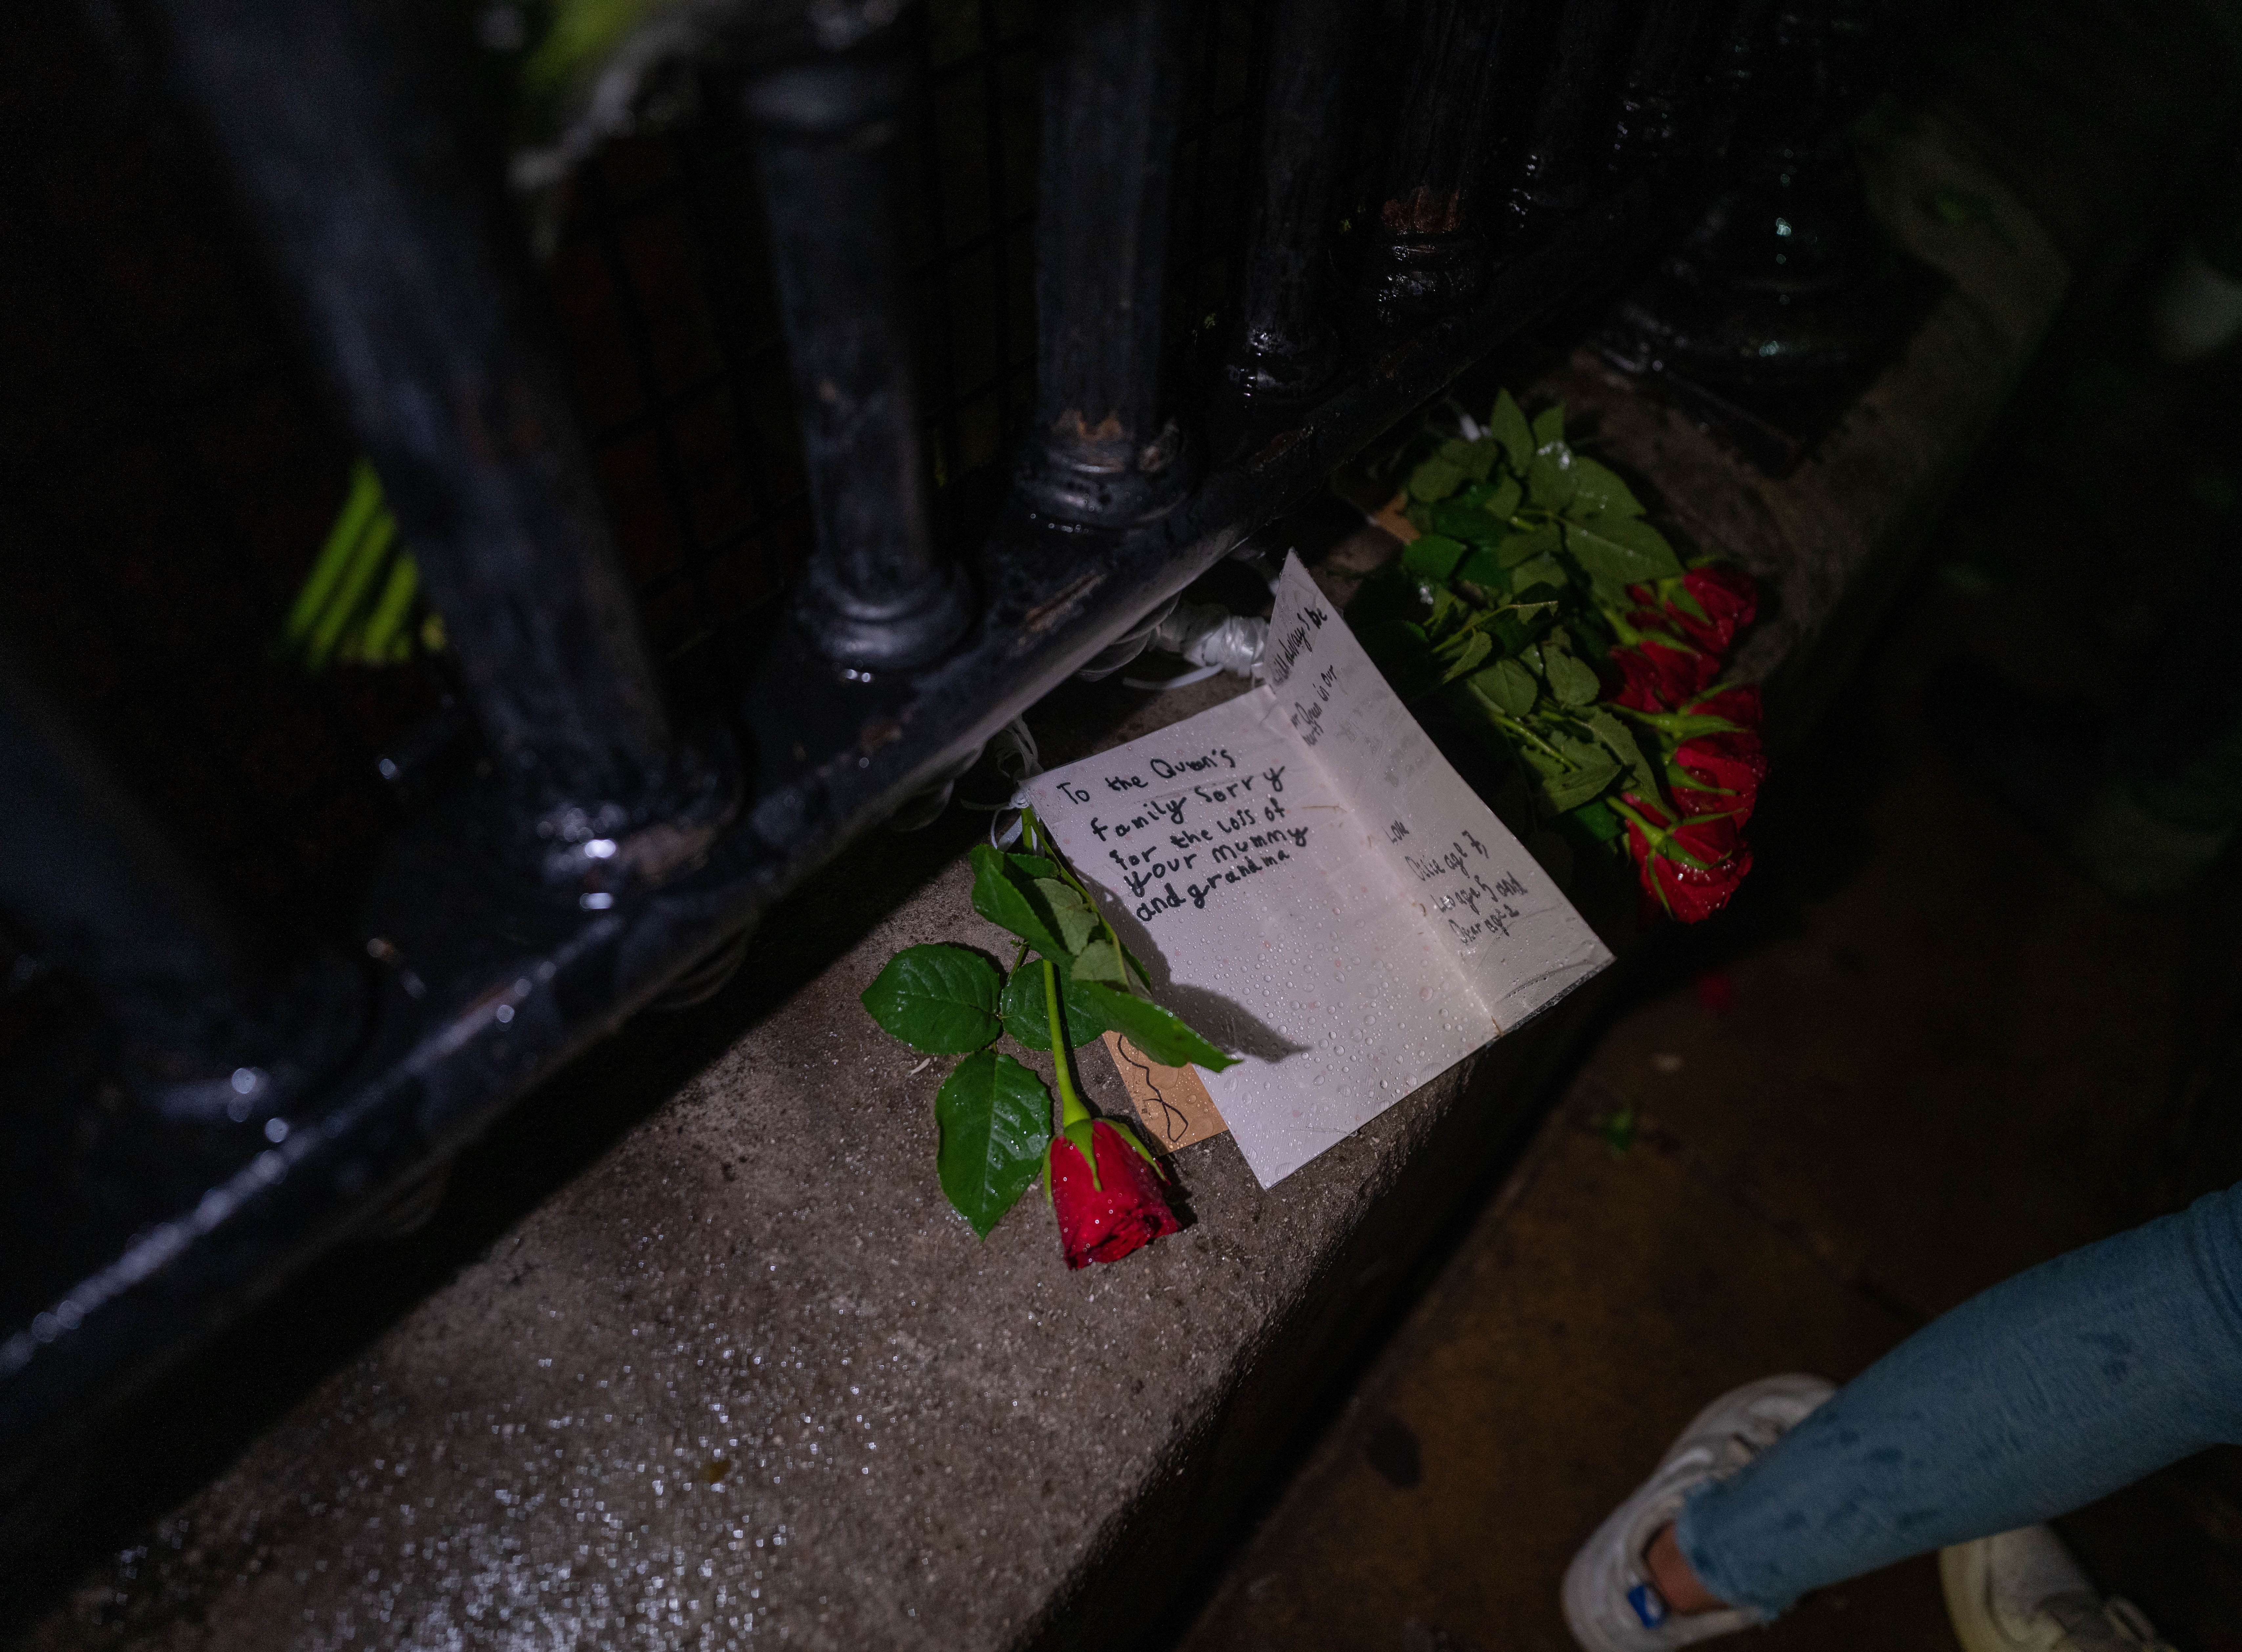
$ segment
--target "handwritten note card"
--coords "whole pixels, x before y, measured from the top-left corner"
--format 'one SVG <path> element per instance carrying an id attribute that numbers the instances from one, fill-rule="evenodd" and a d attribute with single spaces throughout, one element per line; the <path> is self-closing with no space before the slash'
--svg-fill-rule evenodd
<path id="1" fill-rule="evenodd" d="M 1246 694 L 1162 731 L 1030 782 L 1036 810 L 1155 978 L 1150 995 L 1245 1059 L 1203 1083 L 1264 1186 L 1279 1180 L 1494 1038 L 1508 1031 L 1610 963 L 1610 955 L 1541 869 L 1438 752 L 1293 556 L 1280 581 L 1259 684 Z"/>

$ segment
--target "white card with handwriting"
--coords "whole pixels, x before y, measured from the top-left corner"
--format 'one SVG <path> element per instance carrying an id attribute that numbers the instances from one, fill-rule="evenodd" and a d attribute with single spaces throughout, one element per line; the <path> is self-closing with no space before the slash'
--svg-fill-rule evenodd
<path id="1" fill-rule="evenodd" d="M 1038 815 L 1154 978 L 1149 995 L 1242 1060 L 1202 1078 L 1261 1185 L 1271 1185 L 1412 1091 L 1603 969 L 1612 957 L 1545 873 L 1431 743 L 1294 555 L 1285 565 L 1258 684 L 1242 695 L 1151 735 L 1030 781 L 1027 790 Z"/>

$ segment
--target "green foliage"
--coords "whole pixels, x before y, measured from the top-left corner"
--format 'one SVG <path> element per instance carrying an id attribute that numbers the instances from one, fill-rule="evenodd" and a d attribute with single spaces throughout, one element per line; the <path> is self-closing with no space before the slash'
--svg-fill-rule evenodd
<path id="1" fill-rule="evenodd" d="M 1562 407 L 1547 406 L 1530 419 L 1507 390 L 1498 395 L 1480 436 L 1432 435 L 1408 472 L 1409 517 L 1426 532 L 1404 550 L 1397 572 L 1367 582 L 1351 614 L 1373 658 L 1404 701 L 1434 702 L 1516 763 L 1526 782 L 1518 803 L 1547 821 L 1570 819 L 1587 844 L 1611 843 L 1621 836 L 1621 819 L 1603 800 L 1621 791 L 1661 798 L 1660 776 L 1626 722 L 1606 705 L 1599 665 L 1613 643 L 1630 639 L 1631 587 L 1653 586 L 1657 601 L 1692 613 L 1695 604 L 1680 585 L 1682 562 L 1621 476 L 1567 443 Z"/>
<path id="2" fill-rule="evenodd" d="M 1042 1052 L 1050 1051 L 1048 995 L 1044 986 L 1043 971 L 1031 962 L 1030 966 L 1017 970 L 1007 983 L 1003 994 L 1004 1031 L 1025 1048 Z M 1078 1048 L 1097 1040 L 1108 1028 L 1099 1013 L 1084 1002 L 1071 977 L 1062 974 L 1058 977 L 1064 1028 L 1071 1046 Z"/>
<path id="3" fill-rule="evenodd" d="M 1400 564 L 1405 569 L 1436 581 L 1444 581 L 1453 573 L 1467 554 L 1466 547 L 1455 541 L 1436 534 L 1421 536 L 1404 547 Z"/>
<path id="4" fill-rule="evenodd" d="M 963 948 L 947 944 L 923 944 L 906 949 L 893 957 L 860 999 L 881 1027 L 913 1048 L 927 1053 L 961 1053 L 983 1048 L 997 1037 L 1003 1025 L 999 1007 L 1004 983 L 1000 970 L 985 957 Z"/>
<path id="5" fill-rule="evenodd" d="M 386 504 L 379 480 L 368 461 L 359 459 L 353 467 L 345 500 L 304 584 L 292 601 L 276 646 L 279 654 L 296 656 L 315 674 L 337 662 L 377 666 L 409 661 L 417 648 L 433 652 L 444 645 L 440 621 L 431 614 L 414 623 L 419 588 L 417 565 L 399 546 L 395 522 Z"/>
<path id="6" fill-rule="evenodd" d="M 1235 1058 L 1226 1056 L 1169 1011 L 1122 990 L 1095 982 L 1077 981 L 1075 989 L 1078 1000 L 1106 1020 L 1109 1025 L 1158 1064 L 1171 1066 L 1198 1065 L 1217 1072 L 1235 1064 Z"/>
<path id="7" fill-rule="evenodd" d="M 939 1133 L 936 1159 L 939 1181 L 952 1205 L 983 1239 L 1037 1178 L 1051 1140 L 1051 1096 L 1039 1078 L 1011 1056 L 983 1049 L 958 1064 L 941 1085 L 935 1105 Z"/>
<path id="8" fill-rule="evenodd" d="M 1056 924 L 1065 955 L 1079 955 L 1101 927 L 1098 916 L 1084 895 L 1055 877 L 1035 878 L 1033 886 L 1042 895 Z M 1118 957 L 1114 957 L 1115 976 L 1118 979 Z"/>
<path id="9" fill-rule="evenodd" d="M 1537 442 L 1524 414 L 1507 388 L 1500 391 L 1491 413 L 1488 426 L 1514 473 L 1522 473 L 1533 456 Z"/>
<path id="10" fill-rule="evenodd" d="M 1640 519 L 1600 515 L 1587 520 L 1567 520 L 1564 525 L 1564 545 L 1594 583 L 1622 593 L 1626 586 L 1680 576 L 1683 569 L 1664 536 Z"/>
<path id="11" fill-rule="evenodd" d="M 1069 959 L 1073 950 L 1060 938 L 1057 922 L 1044 905 L 1036 873 L 1018 863 L 1030 857 L 1005 855 L 989 845 L 977 845 L 969 856 L 975 873 L 971 900 L 975 910 L 983 917 L 1024 940 L 1031 950 L 1055 960 Z"/>

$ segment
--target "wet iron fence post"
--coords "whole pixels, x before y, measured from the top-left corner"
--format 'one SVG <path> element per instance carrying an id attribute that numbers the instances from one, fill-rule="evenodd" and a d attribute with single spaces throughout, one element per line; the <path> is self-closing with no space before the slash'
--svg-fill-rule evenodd
<path id="1" fill-rule="evenodd" d="M 475 119 L 468 43 L 445 31 L 467 20 L 438 9 L 379 8 L 360 0 L 155 0 L 175 85 L 211 138 L 248 225 L 353 438 L 375 467 L 401 534 L 443 618 L 477 723 L 507 781 L 506 852 L 527 870 L 601 907 L 622 889 L 660 881 L 705 849 L 732 804 L 722 754 L 675 735 L 554 349 L 530 298 L 520 239 L 504 198 L 497 144 Z"/>
<path id="2" fill-rule="evenodd" d="M 1509 203 L 1511 236 L 1520 242 L 1581 210 L 1605 181 L 1609 158 L 1608 140 L 1621 102 L 1619 81 L 1631 9 L 1621 0 L 1562 0 L 1554 43 L 1534 104 L 1532 122 Z"/>
<path id="3" fill-rule="evenodd" d="M 1373 318 L 1385 330 L 1398 330 L 1471 302 L 1484 290 L 1494 238 L 1486 198 L 1487 172 L 1499 128 L 1496 61 L 1518 0 L 1419 0 L 1407 14 L 1399 94 L 1372 183 L 1373 213 L 1365 277 Z"/>
<path id="4" fill-rule="evenodd" d="M 1353 82 L 1351 49 L 1361 25 L 1363 7 L 1354 0 L 1277 0 L 1270 23 L 1268 60 L 1258 152 L 1259 185 L 1252 205 L 1240 301 L 1241 323 L 1223 370 L 1232 392 L 1250 403 L 1298 403 L 1330 382 L 1339 367 L 1339 340 L 1329 311 L 1332 218 L 1345 120 Z"/>
<path id="5" fill-rule="evenodd" d="M 1705 0 L 1648 0 L 1621 79 L 1610 165 L 1622 177 L 1640 176 L 1662 160 L 1675 158 L 1696 142 L 1705 129 L 1707 84 L 1712 70 L 1712 35 L 1723 24 L 1722 7 Z"/>
<path id="6" fill-rule="evenodd" d="M 1124 527 L 1165 512 L 1187 491 L 1191 476 L 1184 430 L 1165 401 L 1162 372 L 1163 298 L 1182 74 L 1179 0 L 1057 0 L 1044 17 L 1036 278 L 1037 371 L 1034 421 L 1017 466 L 1016 484 L 1034 510 L 1064 523 Z"/>
<path id="7" fill-rule="evenodd" d="M 864 52 L 792 64 L 750 77 L 742 104 L 755 130 L 757 166 L 809 479 L 817 547 L 796 599 L 795 614 L 823 655 L 842 668 L 867 671 L 921 666 L 938 658 L 966 629 L 974 608 L 963 570 L 938 550 L 932 534 L 924 426 L 909 316 L 901 234 L 899 141 L 914 79 L 910 61 L 896 52 Z"/>

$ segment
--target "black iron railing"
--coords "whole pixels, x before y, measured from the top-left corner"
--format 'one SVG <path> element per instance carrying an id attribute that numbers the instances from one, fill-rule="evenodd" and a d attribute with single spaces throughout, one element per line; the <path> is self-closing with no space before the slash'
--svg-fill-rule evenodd
<path id="1" fill-rule="evenodd" d="M 1277 0 L 1192 10 L 1172 0 L 1054 0 L 1027 30 L 963 3 L 914 11 L 830 50 L 808 23 L 851 8 L 739 4 L 693 71 L 710 114 L 665 187 L 701 215 L 701 279 L 733 290 L 709 308 L 710 353 L 648 366 L 646 404 L 586 429 L 567 353 L 554 345 L 447 11 L 328 0 L 149 0 L 141 15 L 172 94 L 193 115 L 352 443 L 372 460 L 449 638 L 468 753 L 386 843 L 365 899 L 361 958 L 297 950 L 221 902 L 23 671 L 0 666 L 0 917 L 27 963 L 69 977 L 108 1038 L 102 1061 L 38 1092 L 104 1119 L 98 1190 L 17 1239 L 0 1313 L 0 1494 L 15 1504 L 78 1426 L 439 1167 L 528 1089 L 753 926 L 768 906 L 1476 360 L 1549 311 L 1638 273 L 1705 205 L 1745 87 L 1750 1 Z M 723 557 L 807 512 L 815 550 L 753 632 L 685 626 L 702 649 L 730 649 L 719 699 L 678 712 L 641 614 L 715 604 Z M 775 369 L 782 338 L 800 460 L 765 441 L 729 513 L 700 520 L 693 407 Z M 624 291 L 623 333 L 642 359 L 657 353 L 665 312 L 631 286 L 626 218 L 594 160 L 579 187 L 580 243 Z M 641 442 L 675 543 L 633 586 L 595 460 Z M 967 225 L 943 208 L 977 167 L 983 178 Z M 1037 131 L 1022 132 L 1021 77 L 1033 72 Z M 769 285 L 778 334 L 748 292 Z"/>

